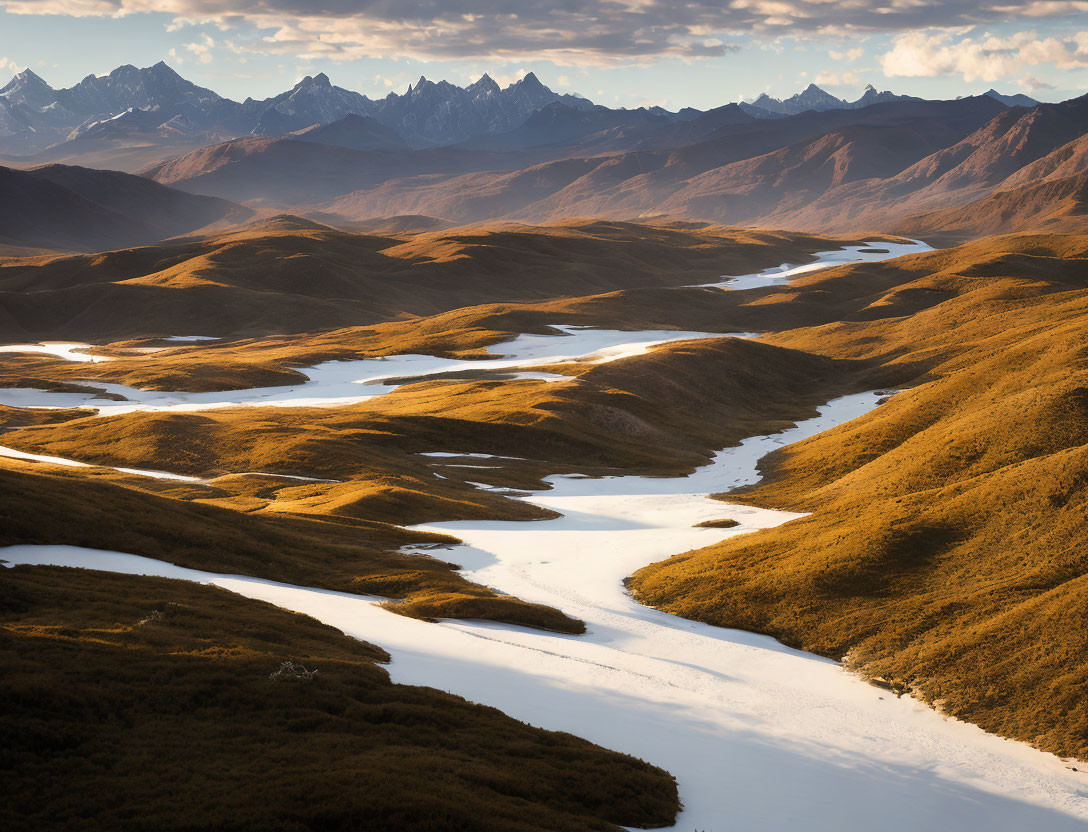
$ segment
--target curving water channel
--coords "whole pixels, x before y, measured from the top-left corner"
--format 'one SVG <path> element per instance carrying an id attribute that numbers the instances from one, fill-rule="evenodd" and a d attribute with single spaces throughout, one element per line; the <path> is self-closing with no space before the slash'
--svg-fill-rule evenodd
<path id="1" fill-rule="evenodd" d="M 152 391 L 96 380 L 85 382 L 100 392 L 59 392 L 28 388 L 0 388 L 0 404 L 16 407 L 94 407 L 101 417 L 140 411 L 196 411 L 237 407 L 329 407 L 356 404 L 384 395 L 407 383 L 425 377 L 487 372 L 507 378 L 527 378 L 545 380 L 569 380 L 565 375 L 530 371 L 525 368 L 575 362 L 602 363 L 644 353 L 656 345 L 682 340 L 728 337 L 756 337 L 758 333 L 714 333 L 674 330 L 620 331 L 568 325 L 554 325 L 555 334 L 522 334 L 500 345 L 504 354 L 488 358 L 466 360 L 411 354 L 326 362 L 305 369 L 306 381 L 293 385 L 211 392 L 172 392 Z M 85 344 L 67 344 L 68 352 L 49 352 L 62 358 L 84 362 L 89 356 L 72 350 L 89 347 Z M 41 352 L 36 345 L 14 345 L 1 349 L 11 352 Z M 124 402 L 102 397 L 101 393 L 123 397 Z"/>
<path id="2" fill-rule="evenodd" d="M 601 363 L 643 353 L 658 345 L 680 340 L 722 337 L 758 337 L 758 333 L 714 333 L 674 330 L 618 331 L 583 326 L 555 325 L 553 335 L 522 334 L 500 345 L 504 353 L 490 358 L 467 360 L 411 354 L 343 361 L 329 361 L 304 369 L 308 380 L 299 384 L 201 393 L 152 391 L 91 379 L 87 383 L 102 392 L 59 392 L 28 388 L 0 388 L 0 405 L 19 407 L 86 407 L 96 409 L 101 417 L 139 411 L 194 411 L 244 406 L 272 407 L 339 406 L 360 403 L 387 393 L 415 378 L 471 372 L 504 373 L 507 377 L 564 380 L 565 376 L 530 371 L 524 368 L 574 362 Z M 932 250 L 922 241 L 902 243 L 867 243 L 816 253 L 814 262 L 797 267 L 784 264 L 753 275 L 730 277 L 703 286 L 735 290 L 784 283 L 795 276 L 852 262 L 875 261 Z M 109 357 L 88 355 L 90 345 L 71 342 L 0 346 L 0 353 L 44 353 L 75 362 L 104 361 Z M 167 336 L 164 341 L 205 341 L 218 339 L 208 336 Z"/>
<path id="3" fill-rule="evenodd" d="M 390 651 L 393 680 L 448 690 L 542 727 L 569 732 L 661 765 L 677 777 L 685 807 L 676 828 L 685 832 L 899 830 L 1083 830 L 1088 822 L 1088 784 L 1054 757 L 943 717 L 908 697 L 899 698 L 845 673 L 837 663 L 785 647 L 771 638 L 687 621 L 640 605 L 624 591 L 622 579 L 645 564 L 733 536 L 790 522 L 799 514 L 724 503 L 705 496 L 758 480 L 757 463 L 764 454 L 862 415 L 877 406 L 877 393 L 840 398 L 820 408 L 820 415 L 780 434 L 752 438 L 716 454 L 712 462 L 687 477 L 550 477 L 548 489 L 520 498 L 561 513 L 556 519 L 535 522 L 471 521 L 425 525 L 418 528 L 452 533 L 464 542 L 445 551 L 426 550 L 461 565 L 466 577 L 519 597 L 555 606 L 587 623 L 585 635 L 570 636 L 482 622 L 423 623 L 382 610 L 375 598 L 286 585 L 251 577 L 210 574 L 132 555 L 59 546 L 16 546 L 0 550 L 5 562 L 67 565 L 201 581 L 308 614 Z M 696 522 L 728 517 L 741 523 L 732 529 L 695 528 Z M 645 333 L 626 333 L 635 342 Z"/>

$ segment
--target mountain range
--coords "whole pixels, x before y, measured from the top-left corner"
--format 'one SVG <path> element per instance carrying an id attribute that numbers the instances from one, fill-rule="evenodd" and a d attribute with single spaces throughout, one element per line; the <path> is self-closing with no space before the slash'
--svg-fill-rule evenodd
<path id="1" fill-rule="evenodd" d="M 832 95 L 813 83 L 800 93 L 783 100 L 771 97 L 764 93 L 752 102 L 741 102 L 740 107 L 750 114 L 760 118 L 771 118 L 792 115 L 811 110 L 821 111 L 836 109 L 858 109 L 873 104 L 891 101 L 922 100 L 912 96 L 898 95 L 889 91 L 878 92 L 871 84 L 867 85 L 861 97 L 852 102 Z"/>
<path id="2" fill-rule="evenodd" d="M 1065 147 L 1088 131 L 1088 104 L 1084 97 L 1063 103 L 1011 108 L 989 95 L 949 101 L 896 100 L 854 109 L 811 111 L 770 120 L 751 116 L 735 104 L 676 122 L 645 111 L 638 122 L 614 125 L 608 112 L 573 111 L 556 101 L 534 114 L 524 128 L 453 146 L 412 151 L 354 149 L 345 138 L 340 146 L 285 138 L 250 137 L 200 149 L 143 172 L 160 183 L 192 192 L 280 210 L 300 210 L 333 224 L 400 215 L 428 215 L 459 224 L 497 218 L 537 222 L 569 216 L 605 216 L 618 219 L 659 214 L 728 224 L 826 230 L 886 229 L 911 215 L 963 205 L 997 191 L 1033 184 L 1034 178 L 1018 171 L 1055 153 L 1054 169 L 1076 174 L 1079 155 Z M 335 124 L 319 130 L 347 134 L 356 126 L 369 137 L 366 123 Z"/>
<path id="3" fill-rule="evenodd" d="M 269 99 L 234 102 L 189 82 L 162 63 L 144 70 L 127 66 L 58 91 L 27 69 L 0 91 L 0 140 L 7 146 L 63 139 L 11 162 L 3 203 L 21 214 L 2 231 L 4 245 L 34 249 L 91 250 L 142 244 L 273 213 L 290 212 L 344 228 L 360 228 L 384 217 L 415 216 L 433 227 L 496 219 L 543 222 L 579 215 L 625 219 L 659 215 L 726 224 L 837 232 L 870 230 L 969 235 L 973 228 L 1017 230 L 1045 215 L 1049 227 L 1064 228 L 1084 215 L 1084 136 L 1088 129 L 1086 97 L 1051 105 L 995 92 L 940 102 L 869 89 L 855 101 L 836 98 L 815 85 L 784 101 L 766 97 L 707 110 L 614 109 L 546 88 L 532 73 L 503 88 L 487 75 L 465 88 L 421 78 L 405 92 L 374 100 L 332 84 L 324 74 L 304 78 L 292 90 Z"/>
<path id="4" fill-rule="evenodd" d="M 416 149 L 479 141 L 525 127 L 530 119 L 548 123 L 553 135 L 576 130 L 579 119 L 602 130 L 689 122 L 702 114 L 689 107 L 674 113 L 659 107 L 632 110 L 604 108 L 579 95 L 553 92 L 531 72 L 503 88 L 487 74 L 465 87 L 422 77 L 402 94 L 392 93 L 378 100 L 332 84 L 325 73 L 305 77 L 291 89 L 273 97 L 236 102 L 186 80 L 163 62 L 144 69 L 126 64 L 103 76 L 89 75 L 73 87 L 56 90 L 29 68 L 17 74 L 0 92 L 0 155 L 32 158 L 32 162 L 72 162 L 134 170 L 206 144 L 249 135 L 276 137 L 340 120 L 349 115 L 366 116 L 393 130 L 404 143 Z M 881 102 L 919 100 L 870 87 L 854 102 L 839 99 L 813 84 L 801 93 L 782 101 L 765 95 L 737 108 L 753 118 L 777 118 L 811 110 L 857 109 Z M 1008 105 L 1036 103 L 1024 96 L 1002 96 L 991 89 L 990 94 Z"/>
<path id="5" fill-rule="evenodd" d="M 542 107 L 557 101 L 575 109 L 592 107 L 591 102 L 576 95 L 555 93 L 541 83 L 533 73 L 503 88 L 487 75 L 464 88 L 442 81 L 436 83 L 422 77 L 403 94 L 391 93 L 379 101 L 332 84 L 326 74 L 307 76 L 287 92 L 267 99 L 236 102 L 184 79 L 163 62 L 141 69 L 126 64 L 103 76 L 89 76 L 69 89 L 54 89 L 30 69 L 18 73 L 0 92 L 0 153 L 28 156 L 52 148 L 50 161 L 119 138 L 154 139 L 202 144 L 249 134 L 277 136 L 337 120 L 351 114 L 371 117 L 397 132 L 403 140 L 416 147 L 450 144 L 479 135 L 513 129 Z"/>

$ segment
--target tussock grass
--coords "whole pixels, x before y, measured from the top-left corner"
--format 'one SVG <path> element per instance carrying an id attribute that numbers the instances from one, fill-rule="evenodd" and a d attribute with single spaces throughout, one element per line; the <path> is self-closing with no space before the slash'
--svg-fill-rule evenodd
<path id="1" fill-rule="evenodd" d="M 0 765 L 6 773 L 0 826 L 22 830 L 228 830 L 370 829 L 441 832 L 574 832 L 672 824 L 679 806 L 675 781 L 659 768 L 566 734 L 530 727 L 491 709 L 433 689 L 392 684 L 377 663 L 388 658 L 383 651 L 309 618 L 215 588 L 162 579 L 47 567 L 17 567 L 0 573 Z M 269 679 L 287 661 L 316 672 L 311 678 Z"/>
<path id="2" fill-rule="evenodd" d="M 708 520 L 695 524 L 697 527 L 714 528 L 734 528 L 741 524 L 737 521 L 730 518 L 722 518 L 716 519 Z"/>

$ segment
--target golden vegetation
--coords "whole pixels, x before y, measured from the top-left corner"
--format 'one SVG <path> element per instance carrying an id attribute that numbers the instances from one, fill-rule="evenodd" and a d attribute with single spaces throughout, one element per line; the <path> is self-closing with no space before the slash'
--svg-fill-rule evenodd
<path id="1" fill-rule="evenodd" d="M 466 581 L 447 564 L 424 555 L 396 552 L 402 546 L 452 542 L 450 538 L 405 530 L 389 524 L 346 517 L 323 517 L 254 513 L 252 503 L 230 501 L 220 505 L 202 486 L 0 459 L 0 546 L 24 543 L 56 543 L 128 552 L 210 572 L 252 575 L 293 584 L 384 596 L 399 601 L 398 610 L 422 617 L 483 618 L 568 632 L 582 632 L 582 623 L 546 606 L 529 604 Z"/>
<path id="2" fill-rule="evenodd" d="M 861 419 L 778 452 L 770 460 L 770 479 L 747 493 L 724 498 L 814 512 L 782 527 L 727 541 L 641 569 L 631 586 L 643 602 L 711 623 L 769 633 L 792 645 L 840 658 L 864 673 L 903 685 L 951 714 L 1061 754 L 1088 756 L 1088 685 L 1082 672 L 1088 636 L 1081 626 L 1088 575 L 1085 456 L 1088 451 L 1088 390 L 1086 386 L 1088 237 L 999 237 L 894 265 L 915 277 L 869 306 L 881 315 L 775 334 L 774 342 L 829 355 L 882 361 L 889 373 L 917 383 Z M 947 299 L 909 315 L 883 317 L 880 306 L 909 291 L 939 292 Z M 833 292 L 837 276 L 808 281 Z M 862 280 L 870 266 L 851 270 Z"/>
<path id="3" fill-rule="evenodd" d="M 666 286 L 663 280 L 588 296 L 460 308 L 428 317 L 325 332 L 187 348 L 79 366 L 38 358 L 12 359 L 6 379 L 33 376 L 70 384 L 99 379 L 171 388 L 212 389 L 298 378 L 290 368 L 329 359 L 400 352 L 471 355 L 518 332 L 543 332 L 548 323 L 767 332 L 763 342 L 721 339 L 677 343 L 609 364 L 554 366 L 571 380 L 551 383 L 467 378 L 419 382 L 362 405 L 332 409 L 247 409 L 86 419 L 68 410 L 5 436 L 5 445 L 111 465 L 163 469 L 210 478 L 210 486 L 139 482 L 111 473 L 50 471 L 10 486 L 12 518 L 24 517 L 20 542 L 69 542 L 146 554 L 189 565 L 401 598 L 398 610 L 425 617 L 470 616 L 566 629 L 578 626 L 560 614 L 471 586 L 439 562 L 388 551 L 420 537 L 390 524 L 473 517 L 528 519 L 544 515 L 499 493 L 471 489 L 466 480 L 520 490 L 555 472 L 684 474 L 707 459 L 711 449 L 785 427 L 836 394 L 908 386 L 866 418 L 777 454 L 767 465 L 772 476 L 752 493 L 728 498 L 815 512 L 812 516 L 648 567 L 634 577 L 633 588 L 647 603 L 704 621 L 771 633 L 791 644 L 841 658 L 869 676 L 885 678 L 985 728 L 1067 754 L 1087 755 L 1084 679 L 1074 675 L 1087 646 L 1079 621 L 1085 582 L 1085 329 L 1088 237 L 1071 235 L 1011 235 L 882 263 L 839 267 L 796 278 L 790 285 L 738 292 Z M 399 256 L 484 269 L 492 239 L 455 240 L 440 234 L 400 244 Z M 460 468 L 467 460 L 420 458 L 425 451 L 482 452 L 532 460 L 488 460 L 489 468 Z M 252 470 L 335 479 L 340 483 L 289 483 L 241 475 Z M 88 531 L 91 507 L 117 504 L 119 522 Z M 620 247 L 629 227 L 604 222 L 594 232 Z M 41 516 L 73 499 L 74 517 Z M 0 465 L 21 472 L 43 468 L 11 461 Z M 140 517 L 139 537 L 122 519 Z M 141 343 L 110 345 L 117 356 Z M 584 244 L 584 225 L 568 232 Z"/>
<path id="4" fill-rule="evenodd" d="M 0 573 L 0 765 L 6 773 L 0 825 L 12 830 L 196 830 L 380 829 L 419 832 L 574 832 L 672 824 L 679 807 L 675 782 L 665 771 L 569 735 L 530 727 L 491 709 L 433 689 L 392 684 L 376 663 L 387 659 L 385 652 L 311 619 L 211 587 L 169 580 L 46 567 L 16 567 Z M 286 661 L 307 673 L 277 673 Z"/>
<path id="5" fill-rule="evenodd" d="M 697 527 L 716 528 L 733 528 L 739 525 L 739 522 L 730 518 L 719 518 L 700 522 L 696 524 Z"/>
<path id="6" fill-rule="evenodd" d="M 14 341 L 54 337 L 101 341 L 178 334 L 266 336 L 278 332 L 305 332 L 427 315 L 471 304 L 501 300 L 522 302 L 641 286 L 681 285 L 705 280 L 707 275 L 742 272 L 808 258 L 811 252 L 836 246 L 836 241 L 811 235 L 737 230 L 693 223 L 656 225 L 595 220 L 572 221 L 544 227 L 496 224 L 430 232 L 402 238 L 353 234 L 290 218 L 215 237 L 74 257 L 21 259 L 0 265 L 0 295 L 5 313 L 0 319 L 0 337 Z"/>

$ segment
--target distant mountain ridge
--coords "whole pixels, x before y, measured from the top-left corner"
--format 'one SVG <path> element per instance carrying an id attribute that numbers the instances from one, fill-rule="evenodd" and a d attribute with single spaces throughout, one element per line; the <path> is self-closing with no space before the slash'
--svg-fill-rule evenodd
<path id="1" fill-rule="evenodd" d="M 389 128 L 414 149 L 470 142 L 519 130 L 533 117 L 544 134 L 567 137 L 610 129 L 629 131 L 693 122 L 705 114 L 689 107 L 674 113 L 658 107 L 630 110 L 605 108 L 577 94 L 553 92 L 531 72 L 503 88 L 487 74 L 465 87 L 422 77 L 405 91 L 377 99 L 334 85 L 324 73 L 305 77 L 291 89 L 270 98 L 233 101 L 185 79 L 162 61 L 145 69 L 126 64 L 103 76 L 89 75 L 71 88 L 55 89 L 30 69 L 16 74 L 0 92 L 0 154 L 32 157 L 31 162 L 72 161 L 135 170 L 205 145 L 250 135 L 277 137 L 336 122 L 350 115 L 368 117 Z M 856 101 L 839 100 L 814 84 L 784 101 L 764 95 L 751 104 L 729 105 L 754 118 L 775 118 L 812 110 L 857 109 L 888 101 L 922 100 L 868 87 Z M 148 148 L 135 163 L 119 164 L 117 150 L 129 144 Z M 1025 96 L 1004 96 L 992 90 L 987 94 L 1009 106 L 1032 101 Z M 550 105 L 561 105 L 561 109 L 539 114 Z"/>
<path id="2" fill-rule="evenodd" d="M 145 136 L 160 130 L 198 137 L 201 144 L 249 135 L 279 136 L 356 115 L 374 118 L 414 147 L 438 146 L 517 128 L 534 112 L 555 101 L 575 109 L 591 109 L 594 103 L 576 95 L 555 93 L 531 73 L 503 88 L 487 75 L 463 88 L 445 81 L 434 82 L 422 77 L 403 94 L 392 93 L 379 100 L 333 85 L 325 73 L 305 77 L 291 89 L 270 99 L 236 102 L 186 80 L 163 62 L 141 69 L 127 64 L 104 76 L 89 76 L 71 88 L 56 90 L 29 69 L 19 73 L 0 91 L 0 151 L 17 155 L 31 154 L 91 135 L 131 130 Z"/>
<path id="3" fill-rule="evenodd" d="M 979 95 L 953 102 L 895 101 L 857 110 L 807 112 L 774 120 L 726 118 L 724 125 L 688 143 L 594 155 L 572 155 L 515 169 L 499 164 L 460 173 L 432 171 L 404 177 L 384 163 L 371 186 L 343 194 L 321 207 L 327 218 L 356 219 L 378 215 L 425 214 L 460 223 L 499 218 L 535 222 L 570 216 L 630 217 L 660 215 L 738 225 L 835 232 L 899 229 L 907 216 L 968 205 L 1000 192 L 999 197 L 948 217 L 962 238 L 971 227 L 1022 230 L 1038 224 L 1070 229 L 1083 218 L 1083 181 L 1076 178 L 1088 170 L 1088 96 L 1056 104 L 1008 108 L 991 96 Z M 277 177 L 273 163 L 256 160 L 246 179 L 263 197 Z M 189 181 L 160 179 L 190 191 L 238 199 L 230 189 L 212 189 L 190 174 Z M 689 125 L 672 124 L 664 129 L 669 133 Z M 939 216 L 925 234 L 933 237 Z M 1013 209 L 1019 194 L 1024 205 Z"/>
<path id="4" fill-rule="evenodd" d="M 918 97 L 896 94 L 889 91 L 878 92 L 872 84 L 867 85 L 861 97 L 852 102 L 832 95 L 813 83 L 800 93 L 783 100 L 771 97 L 765 93 L 750 103 L 742 102 L 739 106 L 751 115 L 764 118 L 794 115 L 811 110 L 822 111 L 837 109 L 859 109 L 874 104 L 892 101 L 922 101 Z"/>

